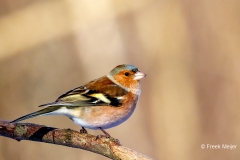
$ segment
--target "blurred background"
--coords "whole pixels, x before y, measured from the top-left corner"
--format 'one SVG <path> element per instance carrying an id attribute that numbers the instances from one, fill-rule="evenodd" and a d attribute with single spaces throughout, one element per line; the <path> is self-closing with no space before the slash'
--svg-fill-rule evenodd
<path id="1" fill-rule="evenodd" d="M 189 160 L 216 159 L 220 160 L 231 159 L 240 159 L 240 116 L 239 112 L 240 100 L 240 1 L 232 0 L 195 1 L 187 0 L 182 1 L 176 0 L 167 1 L 161 0 L 125 0 L 119 1 L 103 0 L 99 1 L 89 0 L 34 0 L 0 0 L 0 119 L 7 120 L 12 120 L 31 112 L 38 110 L 38 105 L 53 101 L 59 96 L 67 91 L 108 73 L 111 69 L 120 64 L 127 63 L 135 65 L 149 76 L 142 80 L 142 94 L 137 107 L 131 118 L 124 123 L 114 128 L 107 130 L 112 136 L 120 140 L 123 145 L 155 159 L 174 160 L 172 159 Z M 104 160 L 108 158 L 87 151 L 49 144 L 26 141 L 19 142 L 0 136 L 0 160 L 17 160 L 33 159 L 38 160 L 93 159 Z M 62 128 L 81 129 L 67 118 L 59 116 L 46 116 L 24 121 Z M 223 149 L 201 149 L 201 144 L 232 144 L 237 146 L 235 150 Z M 91 134 L 100 135 L 100 131 L 87 130 Z"/>

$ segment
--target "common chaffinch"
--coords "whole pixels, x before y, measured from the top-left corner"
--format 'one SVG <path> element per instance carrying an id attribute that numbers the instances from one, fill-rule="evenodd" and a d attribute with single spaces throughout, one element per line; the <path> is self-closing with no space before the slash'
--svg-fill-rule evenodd
<path id="1" fill-rule="evenodd" d="M 127 64 L 123 64 L 115 67 L 109 74 L 100 78 L 94 80 L 84 85 L 69 91 L 62 95 L 54 102 L 41 105 L 38 107 L 45 107 L 44 109 L 28 114 L 17 119 L 11 122 L 12 123 L 39 116 L 48 115 L 63 115 L 68 117 L 76 124 L 83 128 L 79 132 L 86 133 L 88 132 L 84 128 L 95 129 L 100 129 L 104 133 L 107 138 L 111 136 L 103 129 L 106 129 L 117 126 L 127 120 L 132 114 L 136 107 L 137 102 L 141 92 L 140 78 L 141 79 L 147 75 L 142 73 L 135 66 Z"/>

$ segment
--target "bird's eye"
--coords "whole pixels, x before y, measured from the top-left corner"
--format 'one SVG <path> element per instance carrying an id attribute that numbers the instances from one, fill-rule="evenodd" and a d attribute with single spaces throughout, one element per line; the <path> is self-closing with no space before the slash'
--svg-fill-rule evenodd
<path id="1" fill-rule="evenodd" d="M 129 72 L 125 72 L 125 76 L 129 76 L 130 75 Z"/>

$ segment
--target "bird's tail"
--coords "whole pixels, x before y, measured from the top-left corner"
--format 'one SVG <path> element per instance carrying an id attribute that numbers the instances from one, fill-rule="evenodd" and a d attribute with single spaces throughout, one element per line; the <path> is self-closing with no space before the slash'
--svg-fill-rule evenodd
<path id="1" fill-rule="evenodd" d="M 32 113 L 26 115 L 16 119 L 10 122 L 11 123 L 13 123 L 21 121 L 32 118 L 39 116 L 47 115 L 52 113 L 52 112 L 57 110 L 63 106 L 50 106 L 48 107 L 43 109 Z"/>

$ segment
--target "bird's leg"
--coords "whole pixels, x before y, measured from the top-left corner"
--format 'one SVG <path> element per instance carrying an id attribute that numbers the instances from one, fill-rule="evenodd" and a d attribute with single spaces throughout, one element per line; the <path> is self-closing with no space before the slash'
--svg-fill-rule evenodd
<path id="1" fill-rule="evenodd" d="M 109 135 L 105 130 L 100 127 L 99 127 L 102 132 L 103 132 L 108 139 L 110 137 L 110 133 Z"/>
<path id="2" fill-rule="evenodd" d="M 84 133 L 87 134 L 87 131 L 83 126 L 81 130 L 80 128 L 80 133 Z"/>
<path id="3" fill-rule="evenodd" d="M 114 139 L 114 138 L 109 135 L 111 134 L 108 134 L 105 130 L 100 127 L 99 128 L 104 134 L 105 135 L 101 135 L 101 134 L 96 136 L 96 140 L 99 138 L 106 137 L 104 138 L 109 138 L 113 141 L 118 145 L 121 145 L 119 140 L 118 139 Z"/>
<path id="4" fill-rule="evenodd" d="M 97 135 L 96 139 L 103 137 L 110 138 L 110 136 L 105 130 L 100 127 L 98 128 L 105 134 L 103 135 Z"/>

